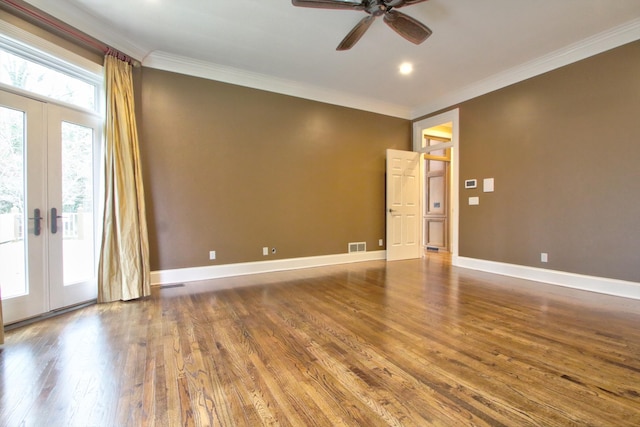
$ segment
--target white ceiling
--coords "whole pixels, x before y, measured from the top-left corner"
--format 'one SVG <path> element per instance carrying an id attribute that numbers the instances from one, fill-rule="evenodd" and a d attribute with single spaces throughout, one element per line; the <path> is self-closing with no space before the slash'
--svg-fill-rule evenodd
<path id="1" fill-rule="evenodd" d="M 338 52 L 334 48 L 364 15 L 361 11 L 316 9 L 295 7 L 287 0 L 27 0 L 27 2 L 141 61 L 145 65 L 411 119 L 478 95 L 640 38 L 640 0 L 435 0 L 404 7 L 399 10 L 420 20 L 433 30 L 433 35 L 421 45 L 413 45 L 399 36 L 378 19 L 360 41 L 350 51 Z M 404 60 L 414 63 L 414 73 L 408 77 L 400 75 L 397 68 Z"/>

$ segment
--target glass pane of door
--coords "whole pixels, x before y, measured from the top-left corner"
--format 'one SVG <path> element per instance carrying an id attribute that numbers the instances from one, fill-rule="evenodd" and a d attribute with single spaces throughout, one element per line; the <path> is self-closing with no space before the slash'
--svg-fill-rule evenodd
<path id="1" fill-rule="evenodd" d="M 3 299 L 24 295 L 28 293 L 25 259 L 26 255 L 25 232 L 25 126 L 25 112 L 0 106 L 0 280 L 1 292 Z"/>
<path id="2" fill-rule="evenodd" d="M 45 157 L 46 148 L 43 144 L 45 135 L 43 119 L 46 105 L 37 101 L 0 90 L 0 283 L 2 295 L 3 320 L 6 324 L 38 315 L 46 309 L 45 269 L 44 264 L 46 246 L 45 239 L 47 232 L 46 226 L 44 181 Z"/>
<path id="3" fill-rule="evenodd" d="M 48 130 L 48 165 L 47 184 L 49 216 L 51 220 L 48 235 L 48 255 L 49 297 L 50 309 L 54 310 L 94 299 L 97 295 L 96 264 L 96 229 L 95 214 L 97 207 L 97 156 L 101 135 L 101 119 L 97 116 L 60 106 L 49 105 L 47 110 Z"/>
<path id="4" fill-rule="evenodd" d="M 94 188 L 93 171 L 94 155 L 93 151 L 94 143 L 94 133 L 92 128 L 62 121 L 61 133 L 62 189 L 62 217 L 63 251 L 63 282 L 66 286 L 93 279 L 95 274 L 95 259 L 94 224 L 93 209 L 94 205 L 93 194 Z"/>

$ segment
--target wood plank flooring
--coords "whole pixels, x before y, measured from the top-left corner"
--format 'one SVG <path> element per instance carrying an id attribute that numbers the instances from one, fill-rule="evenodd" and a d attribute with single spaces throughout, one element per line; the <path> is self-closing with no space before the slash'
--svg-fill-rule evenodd
<path id="1" fill-rule="evenodd" d="M 452 267 L 445 255 L 430 255 L 427 259 L 387 263 L 379 261 L 216 280 L 153 290 L 153 295 L 144 301 L 96 305 L 7 332 L 5 345 L 0 346 L 0 426 L 10 426 L 446 426 L 640 426 L 640 301 L 601 295 Z"/>

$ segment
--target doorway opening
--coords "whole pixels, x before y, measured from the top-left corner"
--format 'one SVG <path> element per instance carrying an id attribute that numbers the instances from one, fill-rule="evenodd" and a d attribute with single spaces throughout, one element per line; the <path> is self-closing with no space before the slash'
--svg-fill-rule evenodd
<path id="1" fill-rule="evenodd" d="M 423 133 L 423 145 L 426 151 L 422 158 L 424 171 L 423 196 L 423 212 L 422 216 L 423 226 L 423 232 L 422 241 L 424 250 L 434 252 L 449 252 L 449 234 L 450 178 L 449 174 L 451 157 L 451 148 L 436 148 L 451 143 L 451 122 L 427 129 Z"/>
<path id="2" fill-rule="evenodd" d="M 0 189 L 0 280 L 4 323 L 8 324 L 95 299 L 97 294 L 96 279 L 96 260 L 99 222 L 98 207 L 99 180 L 98 175 L 102 120 L 95 115 L 0 90 L 0 166 L 2 182 Z"/>
<path id="3" fill-rule="evenodd" d="M 0 140 L 0 292 L 2 300 L 2 322 L 10 324 L 37 317 L 95 299 L 97 294 L 96 277 L 97 252 L 100 233 L 99 208 L 100 192 L 99 165 L 103 125 L 102 66 L 63 50 L 45 40 L 35 37 L 22 41 L 22 31 L 0 21 Z"/>
<path id="4" fill-rule="evenodd" d="M 455 109 L 444 113 L 415 122 L 413 126 L 414 133 L 413 138 L 414 151 L 422 153 L 422 211 L 421 237 L 424 255 L 435 252 L 451 253 L 451 259 L 454 264 L 458 253 L 458 172 L 459 168 L 458 129 L 459 110 Z"/>

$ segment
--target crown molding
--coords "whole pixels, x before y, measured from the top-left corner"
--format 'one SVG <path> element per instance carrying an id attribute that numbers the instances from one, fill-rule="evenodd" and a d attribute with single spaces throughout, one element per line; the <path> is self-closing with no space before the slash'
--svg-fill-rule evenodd
<path id="1" fill-rule="evenodd" d="M 448 93 L 419 106 L 407 106 L 395 104 L 292 81 L 212 63 L 179 56 L 160 51 L 154 51 L 147 55 L 148 50 L 131 42 L 125 35 L 119 34 L 96 18 L 77 8 L 65 8 L 57 3 L 46 0 L 27 0 L 30 4 L 136 59 L 145 58 L 142 62 L 144 66 L 190 75 L 331 104 L 412 120 L 416 120 L 432 113 L 524 80 L 640 39 L 640 18 L 636 18 L 628 22 L 553 52 Z"/>
<path id="2" fill-rule="evenodd" d="M 640 39 L 640 17 L 626 23 L 555 51 L 551 53 L 494 75 L 436 99 L 413 110 L 410 118 L 413 120 L 468 100 L 553 70 Z"/>
<path id="3" fill-rule="evenodd" d="M 160 51 L 153 51 L 142 62 L 143 66 L 237 85 L 287 95 L 330 104 L 352 108 L 405 119 L 411 119 L 409 107 L 383 102 L 377 100 L 361 97 L 298 82 L 252 72 L 222 65 L 180 56 Z"/>
<path id="4" fill-rule="evenodd" d="M 112 47 L 134 59 L 140 59 L 145 56 L 148 50 L 131 42 L 131 39 L 116 31 L 100 20 L 77 7 L 70 7 L 64 2 L 59 2 L 48 0 L 28 0 L 28 3 L 46 13 L 74 28 Z"/>

